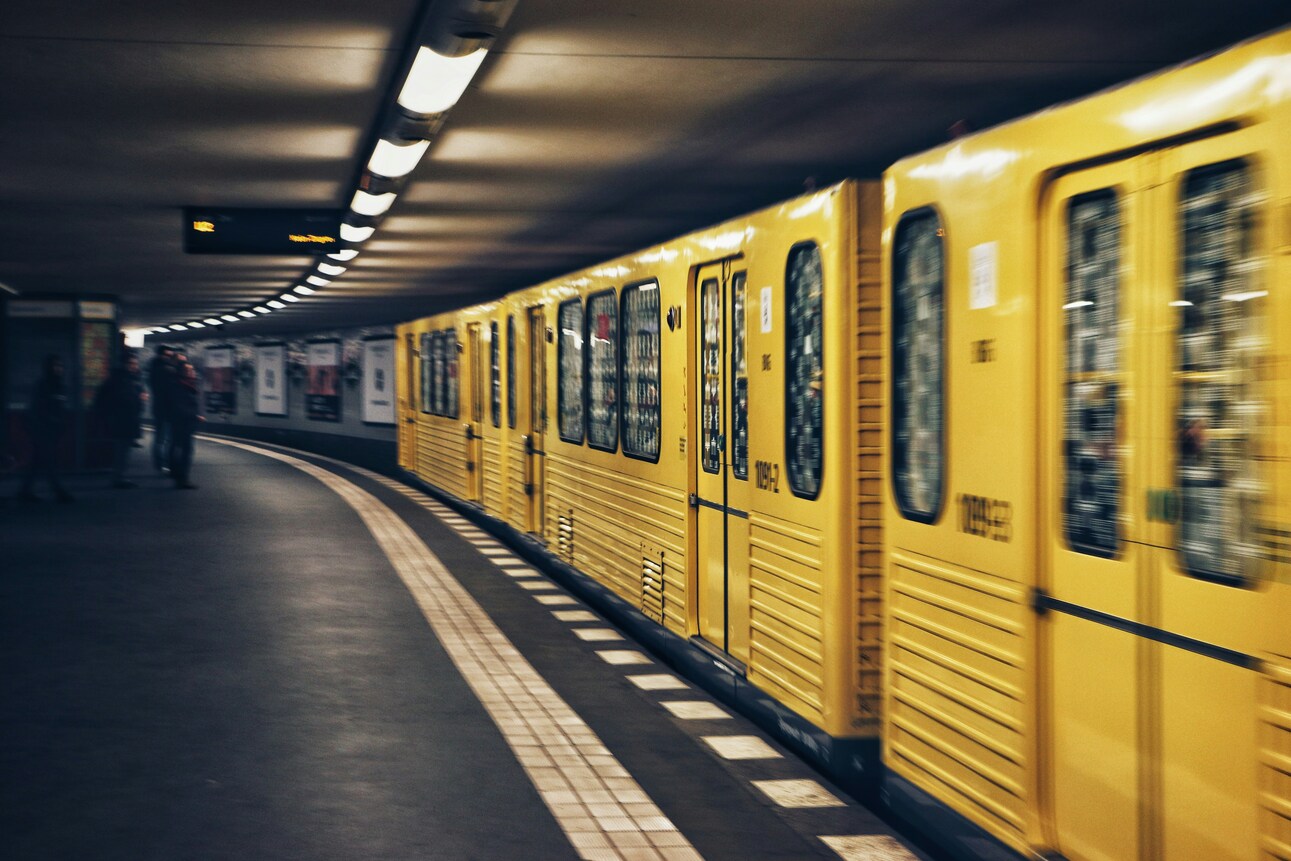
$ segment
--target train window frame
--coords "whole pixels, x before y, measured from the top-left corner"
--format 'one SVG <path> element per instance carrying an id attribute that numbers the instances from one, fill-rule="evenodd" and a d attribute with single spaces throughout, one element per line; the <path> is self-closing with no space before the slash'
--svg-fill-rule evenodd
<path id="1" fill-rule="evenodd" d="M 506 399 L 507 421 L 509 429 L 515 429 L 517 424 L 516 408 L 517 386 L 516 382 L 515 347 L 515 314 L 509 314 L 507 318 L 506 341 L 506 374 L 507 378 L 506 391 Z"/>
<path id="2" fill-rule="evenodd" d="M 442 418 L 446 415 L 445 398 L 447 365 L 445 353 L 445 340 L 443 330 L 436 330 L 431 333 L 430 343 L 431 347 L 431 360 L 430 365 L 432 374 L 431 385 L 431 413 Z"/>
<path id="3" fill-rule="evenodd" d="M 782 287 L 783 291 L 781 304 L 784 308 L 785 319 L 783 348 L 785 365 L 783 391 L 784 405 L 784 457 L 789 487 L 794 496 L 808 500 L 817 500 L 825 485 L 825 378 L 826 364 L 824 359 L 825 337 L 825 265 L 820 243 L 813 239 L 795 242 L 787 253 Z M 790 376 L 793 372 L 791 357 L 800 322 L 791 311 L 793 299 L 791 293 L 790 278 L 797 256 L 813 249 L 817 258 L 819 279 L 821 284 L 818 315 L 820 319 L 820 345 L 815 351 L 820 357 L 820 419 L 814 442 L 817 449 L 815 487 L 809 491 L 800 488 L 798 465 L 791 451 L 791 438 L 794 432 L 793 409 Z"/>
<path id="4" fill-rule="evenodd" d="M 732 475 L 736 480 L 749 481 L 749 434 L 748 409 L 749 372 L 747 357 L 748 335 L 748 286 L 747 270 L 743 269 L 733 273 L 730 280 L 731 290 L 731 323 L 729 380 L 730 446 L 728 453 Z M 740 398 L 740 382 L 744 384 L 742 402 Z M 823 452 L 822 448 L 821 474 L 823 478 Z"/>
<path id="5" fill-rule="evenodd" d="M 725 428 L 725 405 L 720 383 L 722 369 L 721 350 L 717 349 L 714 356 L 706 355 L 714 345 L 722 346 L 724 338 L 723 293 L 722 279 L 714 274 L 697 282 L 696 288 L 698 299 L 697 313 L 699 336 L 697 363 L 699 372 L 697 417 L 699 424 L 699 463 L 702 470 L 709 475 L 720 475 L 726 454 L 723 432 Z M 714 309 L 706 309 L 709 287 L 716 303 Z M 710 378 L 715 372 L 718 382 L 709 387 Z M 705 410 L 711 405 L 716 415 L 705 415 Z M 708 340 L 710 333 L 715 336 L 716 342 Z M 710 312 L 714 319 L 709 319 Z"/>
<path id="6" fill-rule="evenodd" d="M 429 366 L 432 360 L 431 343 L 431 332 L 419 332 L 419 343 L 418 364 L 420 376 L 418 382 L 418 407 L 420 412 L 432 416 L 432 400 L 429 388 L 433 381 L 433 374 Z"/>
<path id="7" fill-rule="evenodd" d="M 449 327 L 443 331 L 445 343 L 445 353 L 447 369 L 445 377 L 446 388 L 445 397 L 446 410 L 445 417 L 458 420 L 461 416 L 461 400 L 460 367 L 461 344 L 455 327 Z"/>
<path id="8" fill-rule="evenodd" d="M 583 444 L 586 430 L 585 411 L 582 391 L 585 383 L 581 378 L 578 382 L 578 403 L 580 411 L 577 423 L 577 435 L 567 431 L 567 423 L 573 423 L 568 417 L 565 403 L 566 375 L 566 363 L 565 354 L 568 337 L 582 338 L 585 313 L 582 297 L 576 296 L 557 304 L 557 388 L 558 436 L 564 442 L 579 445 Z M 565 308 L 578 308 L 578 326 L 571 332 L 567 332 L 565 324 Z M 582 346 L 580 343 L 577 364 L 581 375 L 583 366 Z"/>
<path id="9" fill-rule="evenodd" d="M 1116 185 L 1076 193 L 1064 201 L 1063 297 L 1063 320 L 1062 439 L 1061 443 L 1063 470 L 1060 509 L 1063 518 L 1062 533 L 1064 543 L 1071 552 L 1103 559 L 1121 558 L 1125 542 L 1122 526 L 1126 500 L 1127 469 L 1116 434 L 1124 421 L 1122 394 L 1124 388 L 1126 343 L 1119 332 L 1124 322 L 1125 294 L 1124 269 L 1128 232 L 1125 225 L 1125 196 Z M 1073 261 L 1072 251 L 1074 219 L 1077 206 L 1107 198 L 1113 202 L 1116 227 L 1116 254 L 1111 268 L 1116 277 L 1112 329 L 1116 347 L 1116 361 L 1108 376 L 1114 380 L 1120 380 L 1120 386 L 1110 398 L 1114 409 L 1111 422 L 1116 484 L 1115 508 L 1109 520 L 1114 529 L 1112 546 L 1080 541 L 1074 535 L 1070 513 L 1074 500 L 1071 487 L 1083 470 L 1073 468 L 1074 439 L 1071 429 L 1073 418 L 1069 411 L 1076 400 L 1072 391 L 1079 383 L 1074 381 L 1074 374 L 1091 375 L 1097 372 L 1084 369 L 1074 372 L 1070 370 L 1074 340 L 1081 331 L 1089 331 L 1089 326 L 1079 328 L 1076 322 L 1078 316 L 1088 316 L 1084 309 L 1103 307 L 1086 298 L 1075 298 L 1071 292 Z"/>
<path id="10" fill-rule="evenodd" d="M 1173 301 L 1190 302 L 1189 306 L 1178 306 L 1172 341 L 1172 381 L 1169 391 L 1169 416 L 1178 443 L 1172 447 L 1171 486 L 1178 504 L 1172 526 L 1172 551 L 1180 572 L 1191 578 L 1231 587 L 1250 588 L 1259 582 L 1263 567 L 1259 551 L 1245 554 L 1240 574 L 1194 568 L 1185 549 L 1184 533 L 1189 500 L 1183 488 L 1183 446 L 1193 438 L 1181 423 L 1185 412 L 1184 389 L 1188 350 L 1185 342 L 1185 319 L 1197 306 L 1186 292 L 1189 279 L 1189 229 L 1186 199 L 1191 181 L 1229 172 L 1241 171 L 1247 184 L 1244 196 L 1253 200 L 1244 214 L 1254 213 L 1241 240 L 1250 250 L 1244 260 L 1258 260 L 1261 253 L 1274 257 L 1267 231 L 1271 213 L 1267 181 L 1254 154 L 1244 155 L 1188 166 L 1170 178 L 1177 191 L 1173 202 L 1172 247 L 1174 258 Z M 1270 354 L 1270 343 L 1276 324 L 1268 307 L 1273 280 L 1267 267 L 1225 267 L 1225 272 L 1250 270 L 1260 279 L 1255 292 L 1248 300 L 1229 300 L 1226 305 L 1245 311 L 1261 306 L 1257 312 L 1247 315 L 1244 322 L 1265 330 L 1264 338 L 1251 338 L 1249 328 L 1244 337 L 1256 343 L 1246 351 L 1254 356 L 1255 362 L 1240 369 L 1257 394 L 1255 407 L 1239 411 L 1252 414 L 1268 410 L 1274 399 L 1267 380 L 1261 381 L 1258 360 Z M 1248 482 L 1257 488 L 1262 482 L 1250 479 L 1250 471 L 1258 471 L 1262 452 L 1267 455 L 1267 431 L 1254 426 L 1242 440 L 1252 449 L 1244 461 L 1238 461 L 1248 468 L 1244 479 L 1228 480 L 1223 489 L 1240 496 L 1241 484 Z M 1243 517 L 1242 498 L 1235 503 L 1227 496 L 1223 505 L 1237 508 L 1237 524 L 1259 524 L 1258 511 L 1267 504 L 1267 493 L 1250 492 L 1250 508 Z M 1258 545 L 1260 540 L 1258 535 L 1222 541 L 1221 556 L 1230 557 L 1234 545 Z M 1242 338 L 1235 338 L 1239 345 L 1236 349 L 1200 351 L 1209 354 L 1239 351 Z M 1258 472 L 1267 484 L 1270 473 L 1267 468 Z M 1207 333 L 1213 335 L 1224 326 L 1209 326 Z M 1216 293 L 1218 301 L 1237 294 Z M 1213 369 L 1202 369 L 1201 375 L 1213 374 Z M 1229 435 L 1215 434 L 1222 439 Z"/>
<path id="11" fill-rule="evenodd" d="M 899 219 L 893 234 L 889 278 L 892 293 L 887 297 L 891 307 L 890 332 L 888 345 L 890 369 L 889 396 L 891 404 L 898 404 L 897 340 L 901 334 L 901 322 L 897 316 L 899 304 L 896 298 L 899 248 L 902 236 L 912 223 L 929 218 L 933 219 L 941 266 L 939 293 L 941 312 L 938 343 L 941 357 L 940 368 L 941 425 L 937 441 L 939 462 L 935 504 L 926 513 L 907 504 L 908 492 L 901 484 L 896 466 L 898 453 L 905 449 L 898 442 L 899 423 L 894 409 L 889 424 L 889 472 L 894 501 L 902 517 L 907 520 L 928 525 L 935 525 L 945 512 L 948 487 L 949 461 L 948 440 L 948 380 L 949 376 L 947 267 L 949 235 L 944 218 L 936 205 L 928 204 L 907 210 Z"/>
<path id="12" fill-rule="evenodd" d="M 657 278 L 649 278 L 623 286 L 620 292 L 619 375 L 621 399 L 619 413 L 621 450 L 626 457 L 650 463 L 659 463 L 662 449 L 662 345 L 662 305 L 661 288 Z M 630 338 L 623 335 L 628 328 L 628 299 L 630 295 L 646 291 L 653 291 L 656 298 L 654 310 L 653 329 L 654 354 L 653 377 L 643 374 L 647 385 L 653 381 L 656 400 L 653 410 L 653 426 L 655 446 L 652 454 L 636 450 L 629 446 L 627 398 L 627 356 Z"/>
<path id="13" fill-rule="evenodd" d="M 621 342 L 621 323 L 616 289 L 611 287 L 586 296 L 583 321 L 583 390 L 585 431 L 587 445 L 596 450 L 616 454 L 619 448 L 621 416 L 621 380 L 619 351 Z M 594 441 L 592 408 L 593 364 L 596 360 L 592 334 L 589 330 L 593 323 L 593 303 L 600 303 L 609 298 L 608 306 L 613 316 L 613 327 L 612 342 L 609 348 L 609 366 L 612 370 L 613 383 L 610 389 L 612 394 L 615 414 L 612 420 L 595 423 L 598 428 L 608 428 L 613 430 L 613 443 L 608 445 Z"/>
<path id="14" fill-rule="evenodd" d="M 499 342 L 499 327 L 497 321 L 493 319 L 490 323 L 490 416 L 493 428 L 501 428 L 502 410 L 501 353 Z"/>

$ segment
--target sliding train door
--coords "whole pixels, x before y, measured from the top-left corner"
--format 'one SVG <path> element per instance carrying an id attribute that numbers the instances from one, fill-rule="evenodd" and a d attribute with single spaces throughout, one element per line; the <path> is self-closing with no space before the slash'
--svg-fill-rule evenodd
<path id="1" fill-rule="evenodd" d="M 465 438 L 467 498 L 471 501 L 482 503 L 484 475 L 483 452 L 484 378 L 487 367 L 483 361 L 481 332 L 479 323 L 468 323 L 467 328 L 466 362 L 465 377 L 468 389 L 466 395 L 468 400 L 466 418 L 463 428 Z"/>
<path id="2" fill-rule="evenodd" d="M 1038 604 L 1043 655 L 1041 723 L 1044 806 L 1056 846 L 1068 860 L 1145 861 L 1153 856 L 1139 843 L 1146 826 L 1144 804 L 1152 795 L 1147 733 L 1151 717 L 1151 642 L 1133 631 L 1149 621 L 1146 569 L 1150 552 L 1140 506 L 1143 490 L 1145 376 L 1142 336 L 1146 324 L 1134 295 L 1148 275 L 1148 257 L 1139 227 L 1144 218 L 1143 194 L 1149 178 L 1146 159 L 1121 162 L 1061 177 L 1050 187 L 1041 222 L 1044 267 L 1041 290 L 1046 371 L 1042 388 L 1046 422 L 1041 442 L 1045 491 L 1041 551 L 1044 556 Z"/>
<path id="3" fill-rule="evenodd" d="M 1057 846 L 1065 858 L 1155 861 L 1235 861 L 1259 856 L 1261 673 L 1272 547 L 1283 528 L 1270 523 L 1274 435 L 1272 399 L 1274 316 L 1271 312 L 1272 210 L 1263 153 L 1275 151 L 1264 127 L 1255 126 L 1063 177 L 1053 185 L 1045 216 L 1049 426 L 1046 471 L 1051 512 L 1044 587 L 1038 598 L 1049 688 L 1042 722 L 1049 772 L 1046 786 Z"/>
<path id="4" fill-rule="evenodd" d="M 527 309 L 527 332 L 528 350 L 527 377 L 528 407 L 524 429 L 525 465 L 525 488 L 527 496 L 527 531 L 541 539 L 545 539 L 545 503 L 544 482 L 545 460 L 545 434 L 547 421 L 546 392 L 546 344 L 544 315 L 541 305 Z"/>
<path id="5" fill-rule="evenodd" d="M 749 495 L 747 440 L 746 292 L 746 272 L 735 268 L 739 261 L 728 260 L 701 267 L 696 274 L 692 320 L 696 321 L 695 377 L 691 386 L 691 414 L 696 417 L 699 444 L 692 500 L 696 521 L 696 607 L 699 638 L 741 665 L 748 663 L 749 581 L 748 577 Z"/>

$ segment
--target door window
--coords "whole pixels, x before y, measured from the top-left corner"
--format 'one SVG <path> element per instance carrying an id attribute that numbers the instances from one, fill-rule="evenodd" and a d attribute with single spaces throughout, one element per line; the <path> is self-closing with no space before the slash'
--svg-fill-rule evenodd
<path id="1" fill-rule="evenodd" d="M 790 253 L 786 271 L 787 362 L 786 375 L 786 415 L 787 470 L 791 489 L 797 495 L 815 499 L 819 492 L 823 465 L 823 276 L 819 248 L 814 242 L 797 245 Z"/>
<path id="2" fill-rule="evenodd" d="M 660 360 L 660 306 L 658 283 L 652 282 L 626 287 L 622 291 L 623 360 L 622 371 L 623 415 L 623 450 L 626 455 L 653 460 L 658 458 L 660 450 L 661 365 Z"/>
<path id="3" fill-rule="evenodd" d="M 618 307 L 614 291 L 610 290 L 589 296 L 587 303 L 585 342 L 586 346 L 587 420 L 587 437 L 589 446 L 608 451 L 616 451 L 618 442 L 619 415 L 618 392 Z"/>
<path id="4" fill-rule="evenodd" d="M 583 309 L 581 301 L 577 298 L 561 303 L 558 312 L 559 339 L 558 344 L 558 416 L 560 437 L 564 440 L 581 444 L 584 436 L 583 389 Z"/>
<path id="5" fill-rule="evenodd" d="M 721 352 L 721 334 L 722 330 L 720 285 L 717 279 L 707 279 L 701 284 L 700 293 L 701 326 L 702 412 L 701 418 L 702 428 L 701 453 L 702 468 L 707 472 L 715 474 L 719 471 L 723 452 L 721 436 L 722 429 Z"/>

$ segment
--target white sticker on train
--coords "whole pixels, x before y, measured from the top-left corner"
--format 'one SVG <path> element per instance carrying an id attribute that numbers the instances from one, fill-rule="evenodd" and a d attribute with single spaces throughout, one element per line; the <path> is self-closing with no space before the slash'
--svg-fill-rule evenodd
<path id="1" fill-rule="evenodd" d="M 993 307 L 997 304 L 997 242 L 990 242 L 971 247 L 969 252 L 970 288 L 970 309 L 981 309 Z"/>
<path id="2" fill-rule="evenodd" d="M 761 333 L 770 333 L 772 330 L 772 287 L 768 286 L 764 286 L 761 290 L 760 303 L 760 311 Z"/>

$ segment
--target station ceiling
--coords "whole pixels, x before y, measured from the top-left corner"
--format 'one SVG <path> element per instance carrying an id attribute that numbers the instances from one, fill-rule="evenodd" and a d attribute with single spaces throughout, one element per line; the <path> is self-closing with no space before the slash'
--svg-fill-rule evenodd
<path id="1" fill-rule="evenodd" d="M 647 0 L 519 0 L 509 23 L 385 220 L 344 275 L 305 302 L 227 328 L 251 335 L 395 322 L 499 295 L 849 176 L 876 176 L 897 157 L 940 143 L 957 121 L 980 128 L 1162 68 L 1287 23 L 1286 6 L 1270 0 L 1168 3 L 1127 0 L 940 0 Z M 23 294 L 63 292 L 119 295 L 127 326 L 165 325 L 236 311 L 288 290 L 311 269 L 315 257 L 185 255 L 180 223 L 184 206 L 347 208 L 384 111 L 397 90 L 422 0 L 111 0 L 47 0 L 9 5 L 0 24 L 0 283 Z"/>

